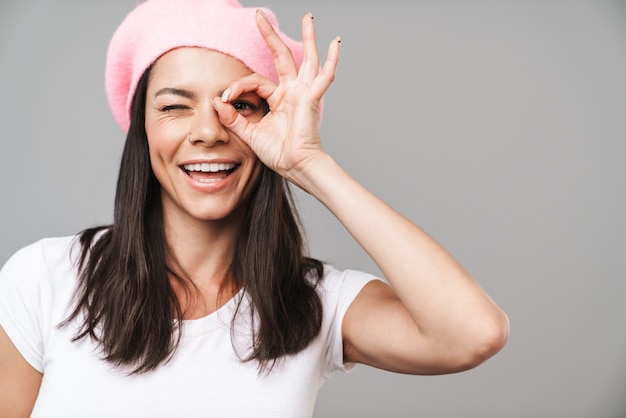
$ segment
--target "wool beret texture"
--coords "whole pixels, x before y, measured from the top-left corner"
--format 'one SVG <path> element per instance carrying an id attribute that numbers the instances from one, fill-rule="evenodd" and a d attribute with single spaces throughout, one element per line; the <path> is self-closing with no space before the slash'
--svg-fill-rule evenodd
<path id="1" fill-rule="evenodd" d="M 105 87 L 107 96 L 114 118 L 124 132 L 128 131 L 133 97 L 139 80 L 143 74 L 160 56 L 173 49 L 180 47 L 202 47 L 227 54 L 243 62 L 251 71 L 259 74 L 277 83 L 278 79 L 272 55 L 257 27 L 255 17 L 257 8 L 242 7 L 238 0 L 148 0 L 141 3 L 127 15 L 113 35 L 108 48 L 105 72 Z M 275 14 L 265 8 L 260 8 L 267 16 L 270 22 L 281 38 L 290 49 L 299 68 L 303 58 L 303 45 L 280 32 Z"/>

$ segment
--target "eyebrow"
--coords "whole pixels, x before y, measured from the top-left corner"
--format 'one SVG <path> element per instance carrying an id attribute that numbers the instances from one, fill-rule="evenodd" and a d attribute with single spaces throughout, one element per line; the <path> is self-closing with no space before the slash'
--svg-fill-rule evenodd
<path id="1" fill-rule="evenodd" d="M 195 93 L 194 93 L 188 90 L 176 88 L 171 88 L 167 87 L 169 88 L 163 88 L 159 90 L 155 93 L 155 97 L 157 97 L 161 95 L 170 94 L 181 96 L 185 98 L 192 99 L 196 98 Z"/>

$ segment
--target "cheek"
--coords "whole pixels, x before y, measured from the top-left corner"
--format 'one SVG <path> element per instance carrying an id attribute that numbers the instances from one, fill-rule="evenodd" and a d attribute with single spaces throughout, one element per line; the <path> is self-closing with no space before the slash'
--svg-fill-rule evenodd
<path id="1" fill-rule="evenodd" d="M 177 146 L 177 142 L 174 137 L 171 137 L 164 132 L 158 129 L 146 130 L 150 163 L 153 172 L 159 182 L 163 185 L 168 177 L 167 172 L 167 167 L 172 160 L 176 152 Z"/>
<path id="2" fill-rule="evenodd" d="M 189 131 L 189 121 L 182 119 L 158 115 L 151 112 L 146 115 L 145 128 L 149 143 L 162 144 L 169 142 L 177 142 L 181 137 L 184 138 Z"/>
<path id="3" fill-rule="evenodd" d="M 181 137 L 184 139 L 185 132 L 174 126 L 161 123 L 149 123 L 147 122 L 145 126 L 151 161 L 154 163 L 157 158 L 166 159 L 174 154 L 180 142 Z"/>
<path id="4" fill-rule="evenodd" d="M 158 165 L 160 160 L 163 158 L 163 154 L 166 152 L 167 146 L 167 141 L 159 135 L 152 132 L 147 131 L 148 145 L 150 160 L 153 168 Z"/>
<path id="5" fill-rule="evenodd" d="M 163 186 L 166 178 L 166 169 L 164 157 L 159 147 L 149 141 L 148 143 L 149 149 L 149 154 L 150 164 L 152 171 L 156 178 L 159 183 Z"/>

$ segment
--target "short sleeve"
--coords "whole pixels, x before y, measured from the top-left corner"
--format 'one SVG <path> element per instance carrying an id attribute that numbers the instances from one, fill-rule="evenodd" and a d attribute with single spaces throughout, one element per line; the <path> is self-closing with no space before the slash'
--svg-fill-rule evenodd
<path id="1" fill-rule="evenodd" d="M 46 276 L 46 270 L 41 243 L 35 243 L 20 250 L 7 261 L 0 271 L 0 324 L 18 350 L 27 362 L 38 371 L 42 372 L 43 350 L 43 330 L 41 306 L 42 302 L 42 284 Z"/>
<path id="2" fill-rule="evenodd" d="M 329 266 L 325 266 L 325 277 L 322 283 L 323 289 L 324 311 L 324 320 L 328 321 L 327 325 L 324 329 L 327 333 L 327 376 L 336 371 L 343 371 L 348 372 L 354 367 L 354 363 L 344 363 L 343 358 L 343 343 L 342 326 L 344 317 L 349 307 L 367 283 L 377 279 L 375 275 L 353 270 L 339 271 Z"/>

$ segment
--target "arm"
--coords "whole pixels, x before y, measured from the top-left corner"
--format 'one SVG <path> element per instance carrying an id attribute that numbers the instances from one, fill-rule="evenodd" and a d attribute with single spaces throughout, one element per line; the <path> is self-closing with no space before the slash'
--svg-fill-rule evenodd
<path id="1" fill-rule="evenodd" d="M 312 160 L 298 174 L 297 184 L 321 201 L 341 222 L 377 264 L 392 287 L 375 282 L 366 286 L 346 313 L 343 326 L 345 361 L 358 362 L 397 372 L 422 374 L 448 373 L 474 367 L 498 351 L 505 344 L 508 334 L 508 319 L 459 263 L 442 247 L 417 226 L 367 190 L 348 175 L 326 154 Z"/>
<path id="2" fill-rule="evenodd" d="M 40 373 L 27 363 L 13 344 L 1 326 L 0 327 L 0 416 L 8 418 L 29 417 L 32 411 L 41 384 L 42 374 Z"/>
<path id="3" fill-rule="evenodd" d="M 473 279 L 453 257 L 417 226 L 360 185 L 339 167 L 322 149 L 317 121 L 317 107 L 323 95 L 334 79 L 339 55 L 339 38 L 331 41 L 326 62 L 320 70 L 312 18 L 308 15 L 303 18 L 304 59 L 299 72 L 288 49 L 276 34 L 267 20 L 257 13 L 257 25 L 274 56 L 279 79 L 277 86 L 255 74 L 235 82 L 229 89 L 226 100 L 215 98 L 213 102 L 223 124 L 248 144 L 266 165 L 318 199 L 336 216 L 377 264 L 391 285 L 372 283 L 366 286 L 349 308 L 343 323 L 344 353 L 346 361 L 359 362 L 398 372 L 422 374 L 448 373 L 473 367 L 498 351 L 508 338 L 508 319 Z M 259 123 L 249 123 L 225 102 L 234 99 L 245 91 L 254 91 L 267 100 L 271 110 Z"/>

